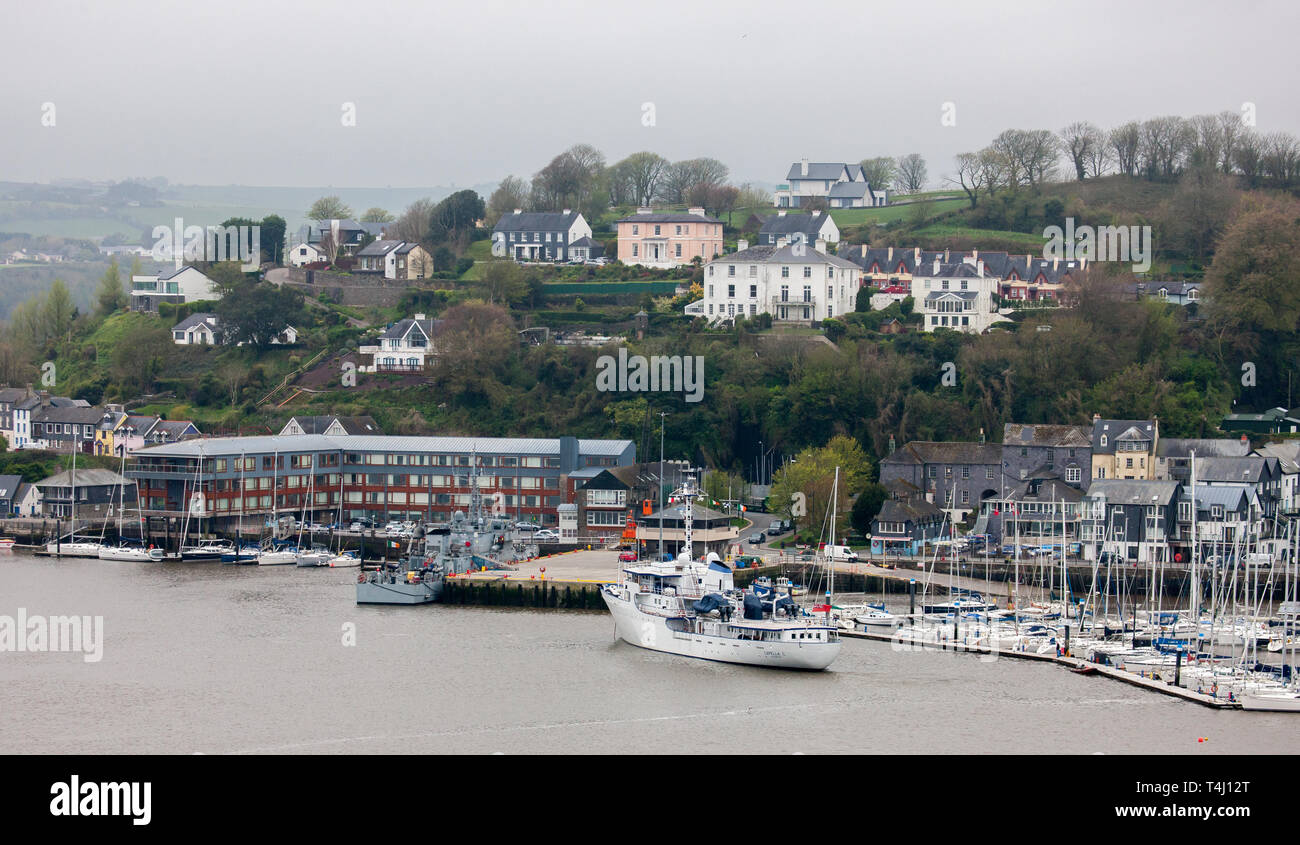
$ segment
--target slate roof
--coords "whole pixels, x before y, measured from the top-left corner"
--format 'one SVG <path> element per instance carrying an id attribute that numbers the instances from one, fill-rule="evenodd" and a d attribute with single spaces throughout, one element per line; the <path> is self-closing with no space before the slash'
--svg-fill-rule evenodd
<path id="1" fill-rule="evenodd" d="M 217 322 L 217 315 L 210 313 L 196 313 L 190 315 L 180 322 L 173 326 L 172 331 L 184 331 L 202 324 L 209 324 L 209 328 L 215 329 Z"/>
<path id="2" fill-rule="evenodd" d="M 89 487 L 126 485 L 133 486 L 133 482 L 116 473 L 106 469 L 80 469 L 75 472 L 77 488 Z M 36 483 L 38 488 L 63 487 L 71 487 L 73 471 L 69 470 L 45 479 Z"/>
<path id="3" fill-rule="evenodd" d="M 825 211 L 820 213 L 772 215 L 766 217 L 758 234 L 785 235 L 803 233 L 808 235 L 811 243 L 816 237 L 830 215 Z"/>
<path id="4" fill-rule="evenodd" d="M 393 324 L 379 337 L 383 339 L 400 339 L 406 336 L 414 324 L 418 323 L 419 327 L 428 338 L 432 339 L 437 333 L 444 321 L 439 319 L 429 319 L 417 320 L 413 318 L 406 318 Z"/>
<path id="5" fill-rule="evenodd" d="M 909 463 L 932 464 L 992 464 L 1000 466 L 1002 445 L 994 443 L 961 442 L 913 441 L 904 445 L 893 454 L 882 459 L 881 463 Z"/>
<path id="6" fill-rule="evenodd" d="M 1231 438 L 1207 439 L 1172 438 L 1161 438 L 1157 446 L 1156 453 L 1158 457 L 1169 458 L 1190 458 L 1190 452 L 1194 450 L 1198 459 L 1198 467 L 1201 459 L 1216 457 L 1244 457 L 1251 453 L 1250 442 Z"/>
<path id="7" fill-rule="evenodd" d="M 1007 445 L 1081 447 L 1085 448 L 1090 447 L 1091 441 L 1088 428 L 1084 426 L 1068 425 L 1051 425 L 1006 423 L 1004 427 L 1003 443 Z"/>
<path id="8" fill-rule="evenodd" d="M 626 222 L 635 223 L 642 222 L 663 223 L 720 223 L 724 221 L 705 215 L 692 214 L 685 212 L 648 212 L 646 213 L 634 213 L 616 221 L 617 224 Z"/>
<path id="9" fill-rule="evenodd" d="M 1236 511 L 1241 510 L 1244 498 L 1246 504 L 1256 500 L 1256 496 L 1246 486 L 1204 485 L 1197 483 L 1195 493 L 1195 499 L 1198 513 L 1203 512 L 1208 512 L 1211 505 L 1219 505 L 1230 511 Z M 1191 484 L 1181 486 L 1179 500 L 1192 501 Z"/>
<path id="10" fill-rule="evenodd" d="M 870 190 L 869 186 L 866 182 L 856 181 L 849 181 L 847 182 L 839 182 L 832 186 L 828 194 L 828 198 L 862 198 L 866 196 Z"/>
<path id="11" fill-rule="evenodd" d="M 808 175 L 802 175 L 802 162 L 795 162 L 791 166 L 786 178 L 787 181 L 800 180 L 836 180 L 847 177 L 852 178 L 855 174 L 849 172 L 849 165 L 842 163 L 808 162 Z M 861 170 L 860 165 L 852 165 L 856 174 L 860 176 Z"/>
<path id="12" fill-rule="evenodd" d="M 942 511 L 932 503 L 922 498 L 907 500 L 889 499 L 884 502 L 874 522 L 892 522 L 915 523 L 928 520 L 933 521 L 942 519 Z"/>
<path id="13" fill-rule="evenodd" d="M 376 240 L 357 252 L 355 257 L 383 257 L 394 250 L 401 246 L 403 242 L 396 240 Z"/>
<path id="14" fill-rule="evenodd" d="M 1277 459 L 1258 456 L 1206 458 L 1200 461 L 1199 456 L 1196 465 L 1196 482 L 1213 482 L 1254 484 L 1266 478 L 1268 461 Z"/>
<path id="15" fill-rule="evenodd" d="M 1146 506 L 1154 504 L 1167 505 L 1173 501 L 1181 485 L 1178 481 L 1159 481 L 1112 479 L 1096 479 L 1091 482 L 1086 498 L 1092 499 L 1105 498 L 1109 504 L 1139 505 Z"/>
<path id="16" fill-rule="evenodd" d="M 302 429 L 305 434 L 322 434 L 337 420 L 349 435 L 378 434 L 382 433 L 375 419 L 369 415 L 355 416 L 321 415 L 323 416 L 296 416 L 292 418 Z"/>
<path id="17" fill-rule="evenodd" d="M 581 215 L 579 211 L 571 211 L 567 214 L 560 212 L 525 212 L 504 214 L 494 228 L 493 232 L 548 231 L 558 231 L 567 232 Z"/>
<path id="18" fill-rule="evenodd" d="M 1134 434 L 1140 435 L 1147 440 L 1155 440 L 1155 433 L 1152 420 L 1117 420 L 1099 419 L 1094 421 L 1091 434 L 1093 454 L 1114 454 L 1116 450 L 1116 442 L 1121 436 L 1128 435 L 1125 439 L 1133 439 Z M 1107 436 L 1107 446 L 1101 446 L 1100 440 L 1103 435 Z"/>
<path id="19" fill-rule="evenodd" d="M 325 435 L 300 435 L 290 436 L 264 435 L 244 437 L 198 438 L 148 447 L 136 452 L 136 456 L 197 457 L 232 456 L 291 449 L 299 452 L 322 451 L 365 451 L 458 453 L 467 454 L 475 450 L 490 454 L 560 455 L 560 438 L 503 438 L 485 437 L 356 435 L 344 437 Z M 616 457 L 634 443 L 630 440 L 598 440 L 578 439 L 578 454 L 583 457 L 602 456 Z"/>
<path id="20" fill-rule="evenodd" d="M 0 500 L 7 501 L 11 501 L 16 497 L 19 487 L 22 483 L 22 477 L 18 475 L 5 474 L 0 476 Z"/>
<path id="21" fill-rule="evenodd" d="M 708 264 L 722 264 L 752 262 L 757 263 L 800 264 L 827 264 L 845 269 L 858 270 L 858 265 L 837 256 L 832 256 L 807 246 L 803 246 L 799 254 L 795 253 L 793 244 L 780 247 L 773 245 L 759 245 L 750 247 L 743 251 L 725 255 L 713 260 Z"/>

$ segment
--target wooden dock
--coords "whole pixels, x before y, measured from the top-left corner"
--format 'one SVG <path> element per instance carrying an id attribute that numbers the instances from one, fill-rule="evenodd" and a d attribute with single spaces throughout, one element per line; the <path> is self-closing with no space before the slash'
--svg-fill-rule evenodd
<path id="1" fill-rule="evenodd" d="M 1085 661 L 1074 657 L 1059 657 L 1054 654 L 1041 654 L 1034 652 L 1008 651 L 957 641 L 941 641 L 933 643 L 914 643 L 897 640 L 893 634 L 859 631 L 840 631 L 841 637 L 898 643 L 907 650 L 950 651 L 1053 663 L 1067 669 L 1089 667 L 1097 670 L 1098 675 L 1152 691 L 1175 697 L 1215 709 L 1240 709 L 1240 704 L 1177 686 L 1157 678 L 1148 678 L 1107 665 Z"/>

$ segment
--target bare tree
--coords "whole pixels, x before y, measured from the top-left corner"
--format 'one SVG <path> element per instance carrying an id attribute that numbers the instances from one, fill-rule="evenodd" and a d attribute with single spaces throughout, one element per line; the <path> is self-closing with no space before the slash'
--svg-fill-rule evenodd
<path id="1" fill-rule="evenodd" d="M 1263 171 L 1263 160 L 1265 152 L 1265 141 L 1262 135 L 1254 131 L 1244 131 L 1239 137 L 1234 148 L 1233 160 L 1236 168 L 1244 178 L 1249 187 L 1257 187 L 1260 183 Z"/>
<path id="2" fill-rule="evenodd" d="M 1220 130 L 1220 160 L 1219 167 L 1224 174 L 1231 174 L 1235 167 L 1235 151 L 1242 135 L 1246 133 L 1247 128 L 1242 122 L 1241 116 L 1232 111 L 1223 111 L 1217 117 Z"/>
<path id="3" fill-rule="evenodd" d="M 985 187 L 984 181 L 989 175 L 987 169 L 983 166 L 979 153 L 963 153 L 956 156 L 956 167 L 955 178 L 950 176 L 949 181 L 959 186 L 965 193 L 972 209 L 977 208 L 979 194 Z"/>
<path id="4" fill-rule="evenodd" d="M 430 198 L 422 198 L 411 203 L 406 209 L 391 230 L 395 238 L 408 242 L 421 242 L 426 238 L 433 212 L 437 205 Z"/>
<path id="5" fill-rule="evenodd" d="M 917 152 L 897 158 L 897 173 L 895 184 L 900 192 L 908 194 L 914 194 L 920 192 L 925 186 L 927 182 L 927 169 L 925 161 Z"/>
<path id="6" fill-rule="evenodd" d="M 528 207 L 527 203 L 531 193 L 531 187 L 527 180 L 509 174 L 498 186 L 489 198 L 485 223 L 490 226 L 494 226 L 504 215 L 513 213 L 516 209 L 522 210 Z"/>
<path id="7" fill-rule="evenodd" d="M 1131 121 L 1111 130 L 1108 137 L 1108 142 L 1120 173 L 1130 176 L 1136 175 L 1138 167 L 1139 151 L 1142 141 L 1142 134 L 1141 125 L 1135 121 Z"/>
<path id="8" fill-rule="evenodd" d="M 1088 164 L 1094 150 L 1104 146 L 1104 136 L 1099 128 L 1089 122 L 1081 121 L 1072 123 L 1064 128 L 1058 133 L 1064 150 L 1069 157 L 1075 169 L 1077 180 L 1082 181 L 1088 176 Z"/>
<path id="9" fill-rule="evenodd" d="M 659 181 L 669 161 L 652 152 L 644 151 L 630 155 L 614 166 L 619 172 L 619 178 L 626 180 L 625 186 L 634 202 L 639 205 L 649 205 L 655 197 Z"/>
<path id="10" fill-rule="evenodd" d="M 1276 187 L 1290 187 L 1294 185 L 1300 172 L 1300 146 L 1297 142 L 1296 138 L 1285 132 L 1274 132 L 1264 137 L 1264 154 L 1261 162 L 1264 173 Z"/>

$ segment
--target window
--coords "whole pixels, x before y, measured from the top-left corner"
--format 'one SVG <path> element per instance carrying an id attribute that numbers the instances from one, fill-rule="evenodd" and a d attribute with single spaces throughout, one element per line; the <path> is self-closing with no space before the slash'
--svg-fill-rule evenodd
<path id="1" fill-rule="evenodd" d="M 970 479 L 970 470 L 969 466 L 962 466 L 962 479 Z"/>
<path id="2" fill-rule="evenodd" d="M 1211 519 L 1221 521 L 1224 517 L 1224 507 L 1221 505 L 1211 505 Z"/>
<path id="3" fill-rule="evenodd" d="M 632 227 L 632 234 L 635 235 L 639 234 L 639 225 L 634 224 Z"/>
<path id="4" fill-rule="evenodd" d="M 1103 434 L 1100 438 L 1100 446 L 1104 448 L 1108 443 L 1108 439 L 1107 435 Z"/>
<path id="5" fill-rule="evenodd" d="M 633 243 L 632 248 L 632 256 L 637 258 L 638 254 L 638 245 Z"/>
<path id="6" fill-rule="evenodd" d="M 781 271 L 781 278 L 788 278 L 790 269 L 789 266 L 782 266 Z"/>
<path id="7" fill-rule="evenodd" d="M 735 265 L 728 265 L 728 276 L 733 277 L 736 275 L 735 270 Z"/>
<path id="8" fill-rule="evenodd" d="M 994 479 L 994 468 L 991 466 L 986 467 L 986 479 Z"/>
<path id="9" fill-rule="evenodd" d="M 657 224 L 654 227 L 654 234 L 656 235 L 660 235 L 661 233 L 661 226 Z"/>
<path id="10" fill-rule="evenodd" d="M 682 254 L 682 245 L 679 243 L 675 245 L 675 257 L 681 258 Z"/>
<path id="11" fill-rule="evenodd" d="M 727 294 L 728 298 L 734 298 L 735 294 L 735 284 L 728 284 L 728 290 Z"/>
<path id="12" fill-rule="evenodd" d="M 811 278 L 811 266 L 803 266 L 803 278 Z"/>
<path id="13" fill-rule="evenodd" d="M 1078 483 L 1081 479 L 1081 470 L 1077 467 L 1068 467 L 1065 474 L 1067 483 Z"/>
<path id="14" fill-rule="evenodd" d="M 1191 503 L 1188 501 L 1179 502 L 1179 521 L 1191 521 Z"/>

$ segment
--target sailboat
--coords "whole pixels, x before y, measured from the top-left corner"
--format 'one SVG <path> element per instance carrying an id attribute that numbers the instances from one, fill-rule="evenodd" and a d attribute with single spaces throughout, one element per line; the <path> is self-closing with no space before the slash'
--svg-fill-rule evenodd
<path id="1" fill-rule="evenodd" d="M 123 535 L 123 515 L 125 511 L 124 492 L 125 488 L 123 484 L 119 489 L 117 532 L 119 542 L 117 546 L 102 545 L 97 556 L 100 560 L 120 561 L 159 561 L 163 559 L 164 553 L 162 549 L 148 548 L 143 547 L 143 532 L 141 532 L 141 545 L 128 545 Z M 126 454 L 123 450 L 121 475 L 125 476 Z M 139 512 L 139 491 L 137 482 L 136 494 L 137 512 Z"/>
<path id="2" fill-rule="evenodd" d="M 97 558 L 102 545 L 99 541 L 79 540 L 76 536 L 76 501 L 77 497 L 76 474 L 76 445 L 74 441 L 72 450 L 71 481 L 70 516 L 72 527 L 72 532 L 66 540 L 58 538 L 46 545 L 47 554 L 60 557 L 84 557 Z"/>

